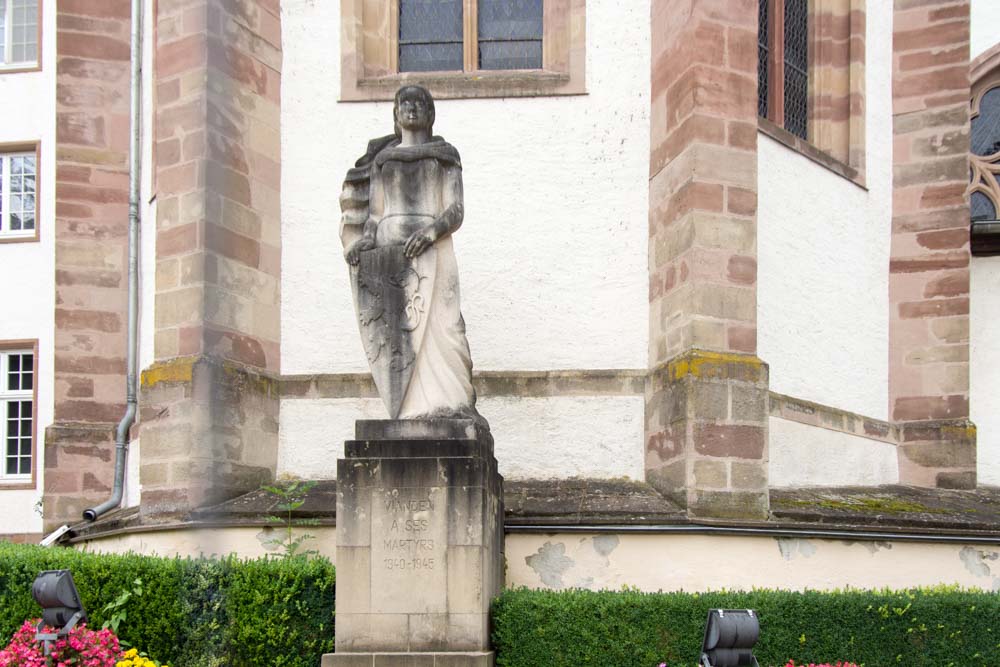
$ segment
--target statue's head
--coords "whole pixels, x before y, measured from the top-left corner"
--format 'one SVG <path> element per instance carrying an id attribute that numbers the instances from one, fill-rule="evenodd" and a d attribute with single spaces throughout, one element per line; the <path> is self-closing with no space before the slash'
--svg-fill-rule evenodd
<path id="1" fill-rule="evenodd" d="M 408 85 L 400 88 L 395 95 L 394 110 L 395 127 L 409 130 L 432 129 L 435 118 L 435 110 L 434 101 L 430 93 L 426 88 L 416 85 Z"/>

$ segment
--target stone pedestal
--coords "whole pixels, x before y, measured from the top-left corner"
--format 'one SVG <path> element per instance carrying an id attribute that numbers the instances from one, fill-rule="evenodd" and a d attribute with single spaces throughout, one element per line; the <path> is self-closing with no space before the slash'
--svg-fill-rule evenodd
<path id="1" fill-rule="evenodd" d="M 338 461 L 337 542 L 336 652 L 323 656 L 322 667 L 492 667 L 494 655 L 489 650 L 489 606 L 503 583 L 503 531 L 502 478 L 498 475 L 491 434 L 470 419 L 357 421 L 356 440 L 346 442 L 346 457 Z"/>

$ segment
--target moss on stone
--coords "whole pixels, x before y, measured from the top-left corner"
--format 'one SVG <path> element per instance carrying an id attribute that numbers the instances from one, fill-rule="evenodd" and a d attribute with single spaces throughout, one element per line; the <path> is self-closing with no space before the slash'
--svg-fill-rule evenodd
<path id="1" fill-rule="evenodd" d="M 948 511 L 938 508 L 931 508 L 916 502 L 892 498 L 863 497 L 859 498 L 800 500 L 779 500 L 775 504 L 781 507 L 820 507 L 826 509 L 855 512 L 893 514 L 914 513 L 944 514 Z"/>

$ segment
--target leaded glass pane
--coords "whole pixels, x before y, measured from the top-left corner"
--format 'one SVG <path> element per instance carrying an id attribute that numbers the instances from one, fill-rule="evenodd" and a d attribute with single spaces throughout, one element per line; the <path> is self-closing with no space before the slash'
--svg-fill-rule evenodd
<path id="1" fill-rule="evenodd" d="M 785 51 L 784 110 L 785 111 L 784 126 L 786 130 L 804 139 L 807 137 L 808 108 L 808 0 L 786 0 L 785 5 L 784 45 Z"/>
<path id="2" fill-rule="evenodd" d="M 766 118 L 769 110 L 768 104 L 769 76 L 768 59 L 770 54 L 769 49 L 769 0 L 759 0 L 758 31 L 758 115 Z"/>
<path id="3" fill-rule="evenodd" d="M 997 212 L 991 200 L 986 195 L 978 191 L 974 191 L 970 197 L 970 212 L 972 221 L 991 221 L 997 219 Z"/>
<path id="4" fill-rule="evenodd" d="M 971 150 L 973 154 L 981 156 L 990 156 L 1000 152 L 1000 88 L 992 88 L 981 98 L 979 109 L 979 114 L 971 121 Z"/>
<path id="5" fill-rule="evenodd" d="M 0 0 L 0 65 L 6 62 L 7 31 L 8 27 L 6 24 L 6 6 L 7 0 Z"/>
<path id="6" fill-rule="evenodd" d="M 400 0 L 399 25 L 399 71 L 446 71 L 463 69 L 463 21 L 462 0 Z"/>
<path id="7" fill-rule="evenodd" d="M 540 69 L 542 64 L 543 6 L 542 0 L 478 0 L 479 69 Z"/>
<path id="8" fill-rule="evenodd" d="M 38 27 L 37 23 L 38 17 L 37 0 L 9 0 L 13 2 L 12 11 L 11 50 L 11 62 L 34 62 L 37 58 L 37 35 Z"/>

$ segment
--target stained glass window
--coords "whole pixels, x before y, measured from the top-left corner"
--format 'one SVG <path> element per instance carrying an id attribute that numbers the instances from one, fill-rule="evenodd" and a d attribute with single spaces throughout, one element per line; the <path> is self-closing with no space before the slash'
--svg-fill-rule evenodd
<path id="1" fill-rule="evenodd" d="M 400 0 L 399 19 L 399 71 L 446 71 L 463 69 L 463 0 Z"/>
<path id="2" fill-rule="evenodd" d="M 809 19 L 808 0 L 758 0 L 758 114 L 770 120 L 803 139 L 807 139 L 809 107 Z"/>
<path id="3" fill-rule="evenodd" d="M 543 65 L 543 0 L 399 0 L 399 71 L 443 71 L 540 69 Z M 474 60 L 466 61 L 466 53 L 474 54 Z"/>
<path id="4" fill-rule="evenodd" d="M 30 477 L 32 470 L 33 447 L 34 355 L 30 351 L 2 351 L 0 357 L 0 439 L 3 443 L 3 463 L 0 467 L 0 479 L 9 478 L 17 479 Z"/>
<path id="5" fill-rule="evenodd" d="M 479 68 L 492 70 L 505 69 L 540 69 L 542 65 L 542 54 L 543 6 L 542 0 L 478 0 L 478 24 Z"/>
<path id="6" fill-rule="evenodd" d="M 978 98 L 978 104 L 974 100 L 971 122 L 971 142 L 970 171 L 971 177 L 970 214 L 973 221 L 996 221 L 1000 202 L 1000 86 L 988 90 Z"/>
<path id="7" fill-rule="evenodd" d="M 806 139 L 808 115 L 808 11 L 807 0 L 784 0 L 784 126 L 789 132 Z"/>

